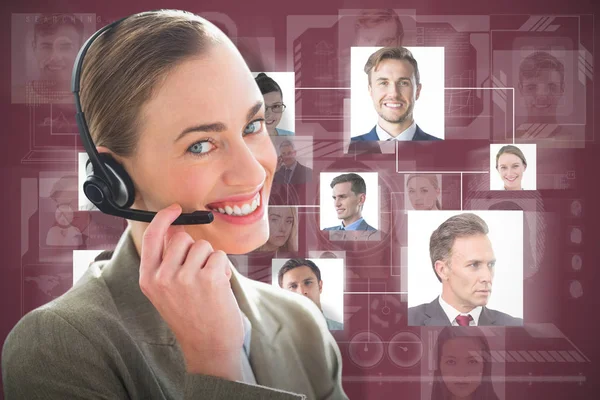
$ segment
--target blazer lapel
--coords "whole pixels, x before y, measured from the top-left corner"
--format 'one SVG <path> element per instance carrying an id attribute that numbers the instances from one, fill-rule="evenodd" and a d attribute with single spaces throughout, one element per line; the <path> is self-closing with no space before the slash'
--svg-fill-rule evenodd
<path id="1" fill-rule="evenodd" d="M 496 320 L 493 314 L 485 307 L 483 307 L 479 318 L 478 325 L 479 326 L 487 326 L 494 325 L 496 324 Z"/>
<path id="2" fill-rule="evenodd" d="M 416 130 L 412 140 L 425 140 L 426 138 L 423 133 L 423 132 L 417 124 L 416 126 Z"/>
<path id="3" fill-rule="evenodd" d="M 143 293 L 139 285 L 139 275 L 140 259 L 130 234 L 130 228 L 128 227 L 116 247 L 113 257 L 104 265 L 102 275 L 112 294 L 115 303 L 123 322 L 131 334 L 139 340 L 150 344 L 169 345 L 174 345 L 176 342 L 174 334 L 150 301 Z"/>
<path id="4" fill-rule="evenodd" d="M 368 140 L 372 140 L 377 141 L 379 140 L 379 138 L 376 131 L 376 126 L 374 126 L 370 132 L 369 132 L 367 137 L 364 139 Z"/>
<path id="5" fill-rule="evenodd" d="M 250 348 L 250 362 L 257 384 L 274 387 L 291 387 L 297 378 L 289 374 L 288 363 L 291 359 L 286 356 L 273 357 L 276 355 L 286 354 L 286 350 L 278 340 L 282 327 L 279 321 L 275 319 L 261 304 L 264 300 L 255 286 L 257 284 L 241 275 L 234 268 L 231 280 L 231 286 L 240 308 L 248 318 L 252 325 Z"/>
<path id="6" fill-rule="evenodd" d="M 424 326 L 451 326 L 451 322 L 449 321 L 440 304 L 438 298 L 435 298 L 432 302 L 426 305 L 425 310 L 426 319 L 424 321 Z"/>

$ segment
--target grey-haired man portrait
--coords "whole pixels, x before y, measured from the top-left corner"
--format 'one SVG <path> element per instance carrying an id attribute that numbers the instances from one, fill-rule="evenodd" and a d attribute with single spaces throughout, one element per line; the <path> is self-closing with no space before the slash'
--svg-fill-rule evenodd
<path id="1" fill-rule="evenodd" d="M 487 305 L 492 293 L 492 286 L 495 270 L 496 258 L 488 235 L 489 229 L 485 221 L 474 213 L 464 213 L 451 217 L 441 224 L 430 236 L 430 256 L 434 273 L 442 285 L 442 293 L 433 301 L 408 309 L 408 326 L 518 326 L 523 324 L 523 320 L 502 312 L 490 309 Z"/>

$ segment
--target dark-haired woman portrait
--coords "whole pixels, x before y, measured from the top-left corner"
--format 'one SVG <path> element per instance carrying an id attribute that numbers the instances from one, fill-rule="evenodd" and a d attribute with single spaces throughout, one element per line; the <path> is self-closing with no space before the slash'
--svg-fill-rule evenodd
<path id="1" fill-rule="evenodd" d="M 277 127 L 281 121 L 286 106 L 283 101 L 283 93 L 279 84 L 265 73 L 259 73 L 255 79 L 258 86 L 264 98 L 265 104 L 265 124 L 270 136 L 287 136 L 294 135 L 294 132 Z"/>
<path id="2" fill-rule="evenodd" d="M 495 392 L 492 383 L 490 351 L 489 345 L 482 331 L 475 327 L 446 327 L 439 333 L 435 348 L 436 367 L 432 391 L 431 400 L 500 400 Z"/>

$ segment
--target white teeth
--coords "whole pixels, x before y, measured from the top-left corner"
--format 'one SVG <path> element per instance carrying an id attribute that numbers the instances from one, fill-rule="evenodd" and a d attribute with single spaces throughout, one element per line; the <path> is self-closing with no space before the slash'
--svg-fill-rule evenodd
<path id="1" fill-rule="evenodd" d="M 388 107 L 395 108 L 399 108 L 403 105 L 399 104 L 386 103 L 384 104 Z"/>
<path id="2" fill-rule="evenodd" d="M 250 204 L 247 203 L 240 206 L 236 205 L 232 206 L 227 205 L 223 208 L 220 207 L 216 209 L 221 213 L 225 214 L 237 216 L 244 216 L 249 214 L 253 212 L 257 209 L 260 204 L 260 194 L 257 195 Z"/>

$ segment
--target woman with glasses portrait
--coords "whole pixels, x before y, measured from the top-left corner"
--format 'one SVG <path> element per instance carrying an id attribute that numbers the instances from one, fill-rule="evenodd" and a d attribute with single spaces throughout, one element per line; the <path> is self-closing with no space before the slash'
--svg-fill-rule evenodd
<path id="1" fill-rule="evenodd" d="M 265 122 L 267 130 L 270 136 L 287 136 L 294 135 L 294 132 L 283 129 L 277 127 L 287 106 L 283 102 L 283 96 L 281 88 L 275 80 L 263 73 L 259 73 L 255 79 L 264 99 L 266 113 L 265 116 Z"/>

